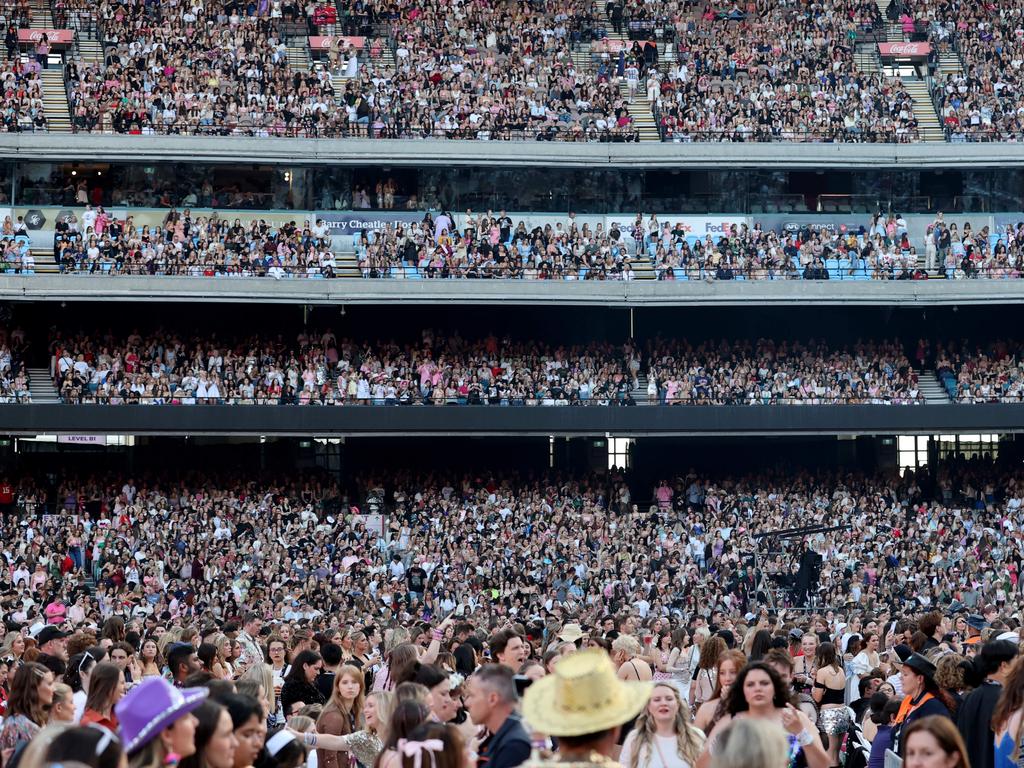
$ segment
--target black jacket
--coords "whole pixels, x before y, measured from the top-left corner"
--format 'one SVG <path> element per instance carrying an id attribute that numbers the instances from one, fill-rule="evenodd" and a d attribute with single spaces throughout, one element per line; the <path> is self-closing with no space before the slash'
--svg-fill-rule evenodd
<path id="1" fill-rule="evenodd" d="M 531 751 L 531 743 L 518 715 L 512 713 L 495 733 L 482 743 L 479 751 L 478 768 L 515 768 L 523 763 L 529 758 Z"/>
<path id="2" fill-rule="evenodd" d="M 994 768 L 994 735 L 992 729 L 992 715 L 1003 689 L 1001 685 L 993 681 L 987 681 L 966 696 L 957 712 L 957 725 L 966 745 L 972 768 Z"/>
<path id="3" fill-rule="evenodd" d="M 281 706 L 286 718 L 290 716 L 290 706 L 296 702 L 301 702 L 306 705 L 315 704 L 324 704 L 327 700 L 316 686 L 299 680 L 286 680 L 282 687 L 281 694 Z"/>

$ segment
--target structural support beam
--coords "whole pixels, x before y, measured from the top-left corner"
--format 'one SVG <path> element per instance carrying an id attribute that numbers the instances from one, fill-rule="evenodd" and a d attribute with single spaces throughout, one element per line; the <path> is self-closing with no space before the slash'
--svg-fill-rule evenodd
<path id="1" fill-rule="evenodd" d="M 459 280 L 291 279 L 62 275 L 0 275 L 0 301 L 194 302 L 199 301 L 334 305 L 347 304 L 386 305 L 489 305 L 493 303 L 564 306 L 770 306 L 774 305 L 891 306 L 926 306 L 1024 303 L 1024 280 L 830 281 L 633 281 Z"/>
<path id="2" fill-rule="evenodd" d="M 770 143 L 592 143 L 525 141 L 516 142 L 455 140 L 323 139 L 178 136 L 137 136 L 114 134 L 11 133 L 0 136 L 0 159 L 51 161 L 96 158 L 106 161 L 182 161 L 198 163 L 237 163 L 246 157 L 259 164 L 361 165 L 365 164 L 471 166 L 530 166 L 654 168 L 809 168 L 939 168 L 1024 167 L 1024 144 L 995 142 L 987 143 L 847 144 L 780 142 Z"/>
<path id="3" fill-rule="evenodd" d="M 36 405 L 0 405 L 0 434 L 275 435 L 334 436 L 411 435 L 556 435 L 560 436 L 613 434 L 623 436 L 859 434 L 923 434 L 969 432 L 1001 433 L 1024 432 L 1024 404 L 887 406 L 759 406 L 515 407 L 485 406 L 420 407 L 348 406 L 119 406 L 40 404 Z"/>

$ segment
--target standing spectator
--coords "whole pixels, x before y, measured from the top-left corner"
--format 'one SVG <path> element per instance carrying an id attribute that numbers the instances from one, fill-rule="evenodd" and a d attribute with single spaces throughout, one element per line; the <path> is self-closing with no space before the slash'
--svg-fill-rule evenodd
<path id="1" fill-rule="evenodd" d="M 523 726 L 516 709 L 518 698 L 512 671 L 508 668 L 500 665 L 487 665 L 469 677 L 466 694 L 466 707 L 473 724 L 485 726 L 488 734 L 478 748 L 479 757 L 478 766 L 489 768 L 514 768 L 527 760 L 531 751 L 530 738 Z"/>
<path id="2" fill-rule="evenodd" d="M 54 675 L 50 670 L 38 663 L 26 662 L 14 673 L 7 710 L 0 733 L 0 756 L 6 765 L 19 745 L 34 738 L 47 722 L 47 710 L 52 705 L 54 689 Z"/>
<path id="3" fill-rule="evenodd" d="M 965 697 L 957 712 L 957 726 L 966 745 L 971 768 L 994 768 L 994 714 L 1018 652 L 1017 645 L 1007 640 L 995 640 L 985 644 L 973 663 L 965 664 L 968 682 L 976 686 L 972 692 Z"/>

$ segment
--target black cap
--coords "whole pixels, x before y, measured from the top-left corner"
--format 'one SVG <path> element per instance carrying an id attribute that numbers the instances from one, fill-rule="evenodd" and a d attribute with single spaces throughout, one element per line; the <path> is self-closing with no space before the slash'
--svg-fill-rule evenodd
<path id="1" fill-rule="evenodd" d="M 913 653 L 905 660 L 904 664 L 918 673 L 928 678 L 933 678 L 936 671 L 936 666 L 930 661 L 919 653 Z"/>
<path id="2" fill-rule="evenodd" d="M 40 630 L 36 637 L 39 646 L 44 645 L 52 640 L 66 638 L 69 633 L 62 632 L 56 625 L 47 625 Z"/>

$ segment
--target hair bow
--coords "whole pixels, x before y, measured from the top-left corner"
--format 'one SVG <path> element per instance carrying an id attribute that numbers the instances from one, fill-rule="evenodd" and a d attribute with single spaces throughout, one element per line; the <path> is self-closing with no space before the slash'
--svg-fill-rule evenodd
<path id="1" fill-rule="evenodd" d="M 414 761 L 413 768 L 422 768 L 422 758 L 424 751 L 430 755 L 430 762 L 431 768 L 435 765 L 434 752 L 443 752 L 444 748 L 443 742 L 439 739 L 430 739 L 422 741 L 413 741 L 404 739 L 400 739 L 397 744 L 397 749 L 400 754 L 406 757 L 412 757 Z"/>

